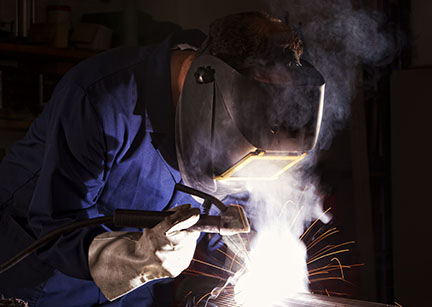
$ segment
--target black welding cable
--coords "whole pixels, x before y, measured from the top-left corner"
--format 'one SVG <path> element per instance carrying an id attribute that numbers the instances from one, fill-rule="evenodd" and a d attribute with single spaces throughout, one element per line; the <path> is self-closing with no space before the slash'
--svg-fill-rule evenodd
<path id="1" fill-rule="evenodd" d="M 29 246 L 19 253 L 0 265 L 0 274 L 6 271 L 21 261 L 42 246 L 51 240 L 56 238 L 64 234 L 77 230 L 77 229 L 94 225 L 107 224 L 113 224 L 113 216 L 107 216 L 105 217 L 99 217 L 80 221 L 71 223 L 62 227 L 56 229 L 46 234 L 42 237 L 34 242 Z"/>
<path id="2" fill-rule="evenodd" d="M 197 196 L 203 199 L 208 203 L 210 204 L 214 204 L 221 212 L 225 212 L 226 211 L 228 207 L 221 201 L 217 198 L 211 195 L 206 193 L 181 184 L 176 184 L 174 189 L 188 194 Z"/>
<path id="3" fill-rule="evenodd" d="M 46 234 L 19 253 L 0 265 L 0 274 L 11 268 L 42 246 L 52 240 L 62 235 L 76 230 L 82 228 L 94 225 L 107 224 L 112 224 L 119 227 L 139 227 L 141 228 L 152 227 L 158 223 L 168 215 L 172 214 L 173 212 L 162 211 L 160 212 L 156 211 L 134 210 L 116 209 L 114 216 L 100 217 L 74 222 L 54 230 Z M 228 208 L 218 199 L 208 194 L 180 184 L 176 184 L 175 189 L 192 195 L 195 195 L 204 199 L 206 204 L 210 205 L 212 203 L 216 205 L 223 213 Z M 208 231 L 207 227 L 205 230 L 201 231 Z M 217 222 L 213 222 L 213 224 L 217 224 Z"/>

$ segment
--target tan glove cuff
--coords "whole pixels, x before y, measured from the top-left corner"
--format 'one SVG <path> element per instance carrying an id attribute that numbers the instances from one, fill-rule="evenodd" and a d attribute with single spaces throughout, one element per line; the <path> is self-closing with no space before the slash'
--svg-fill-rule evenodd
<path id="1" fill-rule="evenodd" d="M 173 276 L 162 267 L 160 261 L 155 255 L 155 240 L 151 229 L 146 229 L 142 232 L 108 232 L 98 235 L 92 242 L 89 249 L 89 265 L 90 273 L 94 281 L 108 300 L 112 301 L 126 294 L 143 285 L 149 281 Z M 138 242 L 140 246 L 144 246 L 147 248 L 137 248 Z"/>
<path id="2" fill-rule="evenodd" d="M 199 218 L 199 209 L 181 206 L 172 214 L 151 229 L 146 229 L 142 232 L 109 232 L 98 235 L 92 242 L 89 248 L 89 267 L 91 276 L 106 298 L 111 301 L 126 294 L 152 280 L 177 276 L 188 267 L 192 259 L 199 233 L 185 230 L 197 222 Z"/>

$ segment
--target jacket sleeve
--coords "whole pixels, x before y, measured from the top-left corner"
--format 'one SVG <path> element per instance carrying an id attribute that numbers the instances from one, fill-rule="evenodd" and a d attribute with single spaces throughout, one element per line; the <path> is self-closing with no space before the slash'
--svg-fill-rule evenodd
<path id="1" fill-rule="evenodd" d="M 29 211 L 29 224 L 36 236 L 40 237 L 52 230 L 69 223 L 98 216 L 96 205 L 99 196 L 102 190 L 113 158 L 108 155 L 108 144 L 98 116 L 85 91 L 78 86 L 69 84 L 55 91 L 45 111 L 50 113 L 46 125 L 47 133 L 46 148 L 38 182 L 34 192 Z M 95 236 L 105 231 L 104 225 L 95 227 L 83 228 L 62 236 L 53 242 L 39 249 L 37 253 L 40 258 L 65 274 L 76 278 L 91 279 L 88 267 L 87 257 L 89 245 Z"/>

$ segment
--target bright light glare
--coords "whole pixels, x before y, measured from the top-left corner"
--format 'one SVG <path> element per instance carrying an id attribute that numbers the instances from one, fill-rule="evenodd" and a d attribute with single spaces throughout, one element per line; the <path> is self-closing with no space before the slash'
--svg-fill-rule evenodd
<path id="1" fill-rule="evenodd" d="M 304 245 L 298 238 L 294 238 L 288 230 L 283 232 L 276 227 L 273 229 L 262 230 L 254 241 L 254 245 L 249 254 L 249 258 L 246 264 L 246 272 L 238 279 L 234 289 L 236 302 L 241 305 L 246 307 L 271 306 L 277 304 L 299 292 L 309 292 L 308 285 L 306 259 L 306 249 Z"/>

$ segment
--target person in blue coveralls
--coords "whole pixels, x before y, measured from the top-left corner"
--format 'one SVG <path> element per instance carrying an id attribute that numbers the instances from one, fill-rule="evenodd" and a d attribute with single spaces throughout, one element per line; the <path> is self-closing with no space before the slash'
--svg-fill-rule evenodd
<path id="1" fill-rule="evenodd" d="M 104 224 L 79 229 L 61 236 L 45 245 L 10 269 L 0 275 L 0 294 L 25 300 L 31 306 L 173 306 L 173 279 L 188 267 L 194 254 L 199 233 L 187 229 L 199 220 L 200 200 L 174 190 L 176 183 L 181 183 L 228 201 L 227 195 L 242 191 L 242 181 L 271 177 L 286 169 L 286 161 L 296 162 L 315 144 L 321 118 L 324 81 L 312 65 L 301 59 L 302 43 L 291 27 L 266 13 L 248 12 L 226 16 L 211 23 L 208 37 L 198 30 L 187 30 L 174 33 L 161 43 L 143 47 L 123 47 L 110 50 L 83 61 L 68 72 L 57 85 L 42 114 L 34 121 L 25 137 L 16 143 L 0 164 L 0 262 L 5 261 L 48 232 L 72 222 L 110 215 L 118 208 L 176 212 L 152 228 L 144 229 L 117 228 Z M 260 162 L 277 161 L 270 167 L 262 168 Z"/>

